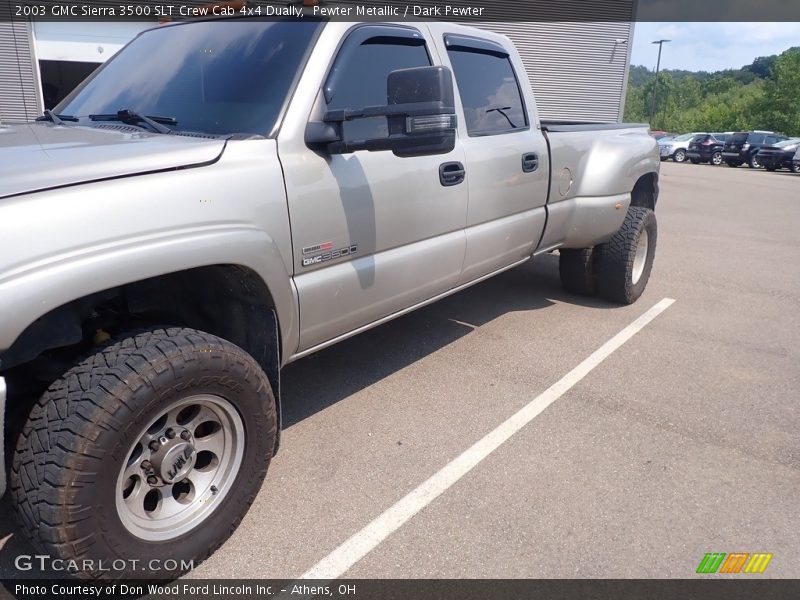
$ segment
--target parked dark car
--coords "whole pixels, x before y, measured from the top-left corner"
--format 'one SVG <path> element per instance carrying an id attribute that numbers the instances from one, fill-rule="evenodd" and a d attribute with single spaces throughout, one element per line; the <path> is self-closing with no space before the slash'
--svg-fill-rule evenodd
<path id="1" fill-rule="evenodd" d="M 796 173 L 800 173 L 800 165 L 793 165 L 793 159 L 796 152 L 800 146 L 800 138 L 791 138 L 770 146 L 761 147 L 756 156 L 759 163 L 766 169 L 770 171 L 786 168 Z"/>
<path id="2" fill-rule="evenodd" d="M 795 167 L 794 172 L 796 173 L 800 172 L 800 147 L 799 147 L 796 152 L 793 159 L 793 166 Z"/>
<path id="3" fill-rule="evenodd" d="M 761 168 L 757 156 L 758 151 L 765 146 L 771 146 L 781 141 L 788 139 L 788 137 L 771 132 L 755 131 L 749 132 L 736 132 L 726 141 L 723 147 L 722 156 L 725 163 L 732 167 L 737 167 L 746 162 L 752 168 Z"/>
<path id="4" fill-rule="evenodd" d="M 694 164 L 705 163 L 710 163 L 714 165 L 720 165 L 723 161 L 722 156 L 722 152 L 725 141 L 729 138 L 729 134 L 713 133 L 715 134 L 700 134 L 695 136 L 690 142 L 687 151 L 686 157 Z"/>

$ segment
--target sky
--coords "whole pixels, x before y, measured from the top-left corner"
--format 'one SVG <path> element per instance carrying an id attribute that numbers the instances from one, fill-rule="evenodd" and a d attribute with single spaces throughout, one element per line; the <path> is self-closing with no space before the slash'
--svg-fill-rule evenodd
<path id="1" fill-rule="evenodd" d="M 678 22 L 639 22 L 635 25 L 631 64 L 655 69 L 659 45 L 652 44 L 652 40 L 669 39 L 673 42 L 663 44 L 661 68 L 675 69 L 715 71 L 730 68 L 738 68 L 750 64 L 756 57 L 777 54 L 793 46 L 800 46 L 800 22 L 777 23 L 773 22 L 704 23 Z"/>

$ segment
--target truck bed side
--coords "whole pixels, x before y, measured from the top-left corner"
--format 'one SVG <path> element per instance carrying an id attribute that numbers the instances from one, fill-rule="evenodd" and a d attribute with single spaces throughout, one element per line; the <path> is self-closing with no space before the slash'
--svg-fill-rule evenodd
<path id="1" fill-rule="evenodd" d="M 543 122 L 542 128 L 549 145 L 551 177 L 548 199 L 548 223 L 536 253 L 541 253 L 558 247 L 571 248 L 589 247 L 606 241 L 618 230 L 631 203 L 631 193 L 642 178 L 654 178 L 652 184 L 657 184 L 659 161 L 656 141 L 648 134 L 647 125 L 625 124 L 555 124 Z"/>

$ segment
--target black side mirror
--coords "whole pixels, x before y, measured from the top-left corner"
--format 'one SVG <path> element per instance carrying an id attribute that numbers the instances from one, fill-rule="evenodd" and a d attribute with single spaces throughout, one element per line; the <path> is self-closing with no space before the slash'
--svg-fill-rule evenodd
<path id="1" fill-rule="evenodd" d="M 440 154 L 450 152 L 455 146 L 456 120 L 452 75 L 448 67 L 434 66 L 398 70 L 391 72 L 387 80 L 387 105 L 327 111 L 322 122 L 310 122 L 306 130 L 306 143 L 312 146 L 323 147 L 331 154 L 351 153 L 359 150 L 378 151 L 392 150 L 399 157 Z M 373 139 L 344 141 L 342 136 L 343 122 L 379 116 L 387 117 L 389 137 Z"/>
<path id="2" fill-rule="evenodd" d="M 446 153 L 451 151 L 455 146 L 456 123 L 454 91 L 451 71 L 447 67 L 435 66 L 399 70 L 391 72 L 388 77 L 388 98 L 389 106 L 399 106 L 414 107 L 403 117 L 388 117 L 390 136 L 398 134 L 397 143 L 393 150 L 397 156 L 408 156 Z"/>

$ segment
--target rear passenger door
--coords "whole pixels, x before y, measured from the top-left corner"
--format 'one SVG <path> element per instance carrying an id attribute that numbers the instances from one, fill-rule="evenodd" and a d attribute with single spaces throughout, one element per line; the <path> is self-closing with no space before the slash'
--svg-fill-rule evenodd
<path id="1" fill-rule="evenodd" d="M 459 118 L 459 133 L 465 153 L 469 199 L 466 228 L 466 255 L 460 283 L 468 282 L 529 257 L 540 239 L 546 220 L 546 205 L 549 180 L 549 155 L 546 141 L 533 111 L 534 102 L 524 69 L 516 54 L 508 51 L 498 38 L 446 33 L 443 40 L 447 58 L 453 71 L 461 107 Z"/>

